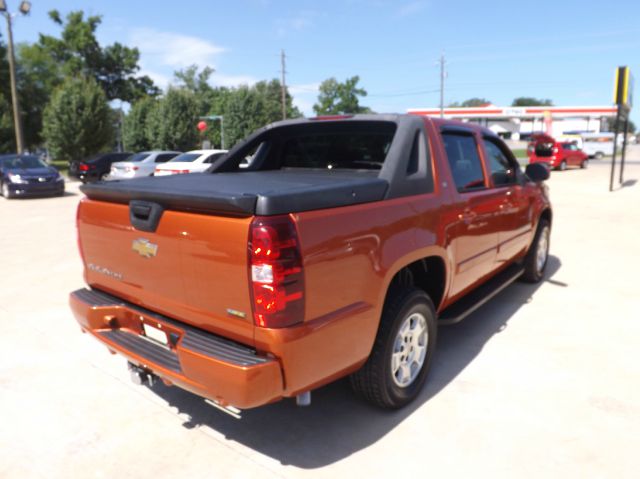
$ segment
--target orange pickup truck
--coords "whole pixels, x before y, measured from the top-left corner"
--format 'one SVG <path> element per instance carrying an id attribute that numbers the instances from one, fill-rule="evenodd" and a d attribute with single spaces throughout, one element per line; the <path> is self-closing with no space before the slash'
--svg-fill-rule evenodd
<path id="1" fill-rule="evenodd" d="M 293 396 L 301 404 L 309 404 L 312 389 L 349 375 L 353 389 L 363 398 L 381 407 L 400 408 L 416 397 L 424 385 L 436 345 L 438 325 L 456 323 L 515 279 L 541 281 L 547 260 L 552 213 L 544 180 L 550 175 L 544 165 L 532 164 L 523 173 L 510 150 L 490 131 L 475 125 L 408 115 L 357 115 L 293 120 L 271 124 L 242 141 L 204 173 L 87 184 L 77 210 L 78 241 L 87 288 L 70 293 L 70 306 L 82 329 L 128 360 L 133 379 L 140 383 L 158 378 L 207 398 L 224 407 L 251 408 Z"/>

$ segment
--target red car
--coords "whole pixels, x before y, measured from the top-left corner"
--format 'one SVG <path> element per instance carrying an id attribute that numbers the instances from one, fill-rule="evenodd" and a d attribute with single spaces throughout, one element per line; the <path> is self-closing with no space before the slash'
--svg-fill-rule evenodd
<path id="1" fill-rule="evenodd" d="M 578 166 L 585 169 L 588 165 L 588 155 L 579 149 L 575 143 L 567 142 L 557 142 L 549 137 L 544 137 L 530 144 L 528 148 L 529 163 L 547 163 L 550 168 L 557 169 L 563 171 L 569 166 Z"/>

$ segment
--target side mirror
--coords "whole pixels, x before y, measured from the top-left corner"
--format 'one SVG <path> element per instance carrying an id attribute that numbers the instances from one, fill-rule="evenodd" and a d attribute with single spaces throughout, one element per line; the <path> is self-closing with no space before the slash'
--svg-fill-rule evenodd
<path id="1" fill-rule="evenodd" d="M 550 177 L 550 172 L 549 168 L 546 164 L 542 163 L 533 163 L 526 166 L 525 172 L 526 176 L 532 181 L 536 183 L 540 183 L 546 180 Z"/>

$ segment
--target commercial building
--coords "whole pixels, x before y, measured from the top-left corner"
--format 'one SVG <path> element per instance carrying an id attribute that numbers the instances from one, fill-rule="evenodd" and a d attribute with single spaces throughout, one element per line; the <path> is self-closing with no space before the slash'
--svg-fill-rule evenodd
<path id="1" fill-rule="evenodd" d="M 485 126 L 504 138 L 513 140 L 528 139 L 532 133 L 543 132 L 552 135 L 560 135 L 572 132 L 589 132 L 598 133 L 602 131 L 608 131 L 612 120 L 617 112 L 617 106 L 552 106 L 502 107 L 489 104 L 478 107 L 460 108 L 444 108 L 444 118 L 472 122 Z M 407 110 L 411 114 L 440 117 L 440 108 L 419 108 Z"/>

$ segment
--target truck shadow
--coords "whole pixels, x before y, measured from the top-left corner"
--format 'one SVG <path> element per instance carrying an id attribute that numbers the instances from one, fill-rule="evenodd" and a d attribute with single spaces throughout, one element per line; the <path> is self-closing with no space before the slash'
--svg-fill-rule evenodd
<path id="1" fill-rule="evenodd" d="M 206 404 L 202 398 L 177 388 L 168 387 L 160 383 L 153 386 L 152 390 L 189 419 L 182 425 L 188 428 L 209 427 L 229 440 L 236 442 L 279 461 L 283 464 L 308 469 L 320 468 L 341 460 L 381 439 L 455 379 L 481 352 L 485 344 L 506 328 L 513 315 L 529 301 L 540 285 L 515 282 L 459 324 L 439 329 L 438 347 L 427 384 L 419 397 L 407 407 L 398 411 L 384 411 L 364 403 L 352 394 L 347 380 L 342 380 L 313 391 L 311 407 L 296 407 L 294 400 L 286 400 L 260 408 L 243 411 L 240 421 Z M 560 259 L 550 255 L 545 281 L 559 287 L 569 286 L 552 279 L 561 266 Z"/>

